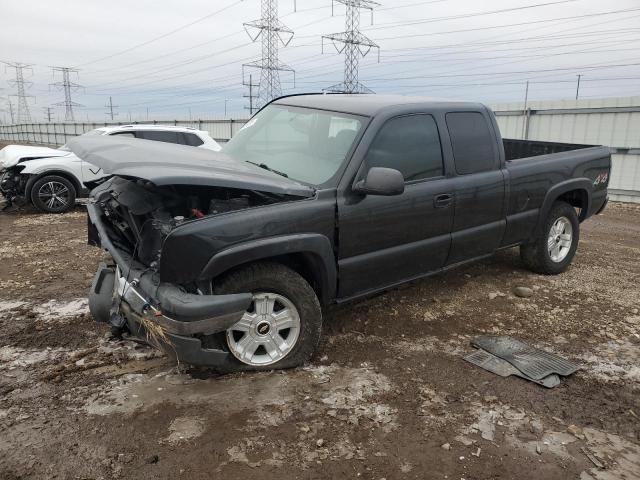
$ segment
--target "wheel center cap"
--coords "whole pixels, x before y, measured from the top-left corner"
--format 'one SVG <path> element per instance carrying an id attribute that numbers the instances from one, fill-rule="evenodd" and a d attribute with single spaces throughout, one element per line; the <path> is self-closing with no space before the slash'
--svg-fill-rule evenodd
<path id="1" fill-rule="evenodd" d="M 258 334 L 263 336 L 268 334 L 270 330 L 270 325 L 268 322 L 264 321 L 258 324 L 256 328 L 256 331 Z"/>

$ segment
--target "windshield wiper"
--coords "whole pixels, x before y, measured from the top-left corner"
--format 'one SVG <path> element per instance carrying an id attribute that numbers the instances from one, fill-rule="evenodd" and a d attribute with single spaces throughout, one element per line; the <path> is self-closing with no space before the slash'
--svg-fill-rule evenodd
<path id="1" fill-rule="evenodd" d="M 273 169 L 264 163 L 258 163 L 246 160 L 248 161 L 246 162 L 257 166 L 270 172 L 275 173 L 286 178 L 288 178 L 288 174 L 285 173 L 277 170 Z"/>

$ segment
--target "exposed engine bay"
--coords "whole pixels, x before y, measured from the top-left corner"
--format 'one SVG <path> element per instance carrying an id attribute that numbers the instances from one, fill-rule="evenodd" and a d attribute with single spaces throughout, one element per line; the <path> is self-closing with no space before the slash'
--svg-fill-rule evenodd
<path id="1" fill-rule="evenodd" d="M 24 197 L 27 183 L 29 176 L 20 173 L 24 166 L 19 166 L 8 168 L 4 172 L 0 172 L 0 193 L 7 199 L 6 207 L 12 207 L 14 204 L 21 205 L 25 203 L 25 199 Z"/>
<path id="2" fill-rule="evenodd" d="M 98 205 L 106 218 L 110 239 L 114 244 L 151 269 L 157 269 L 164 240 L 171 231 L 183 223 L 211 216 L 289 200 L 289 195 L 267 193 L 249 190 L 193 185 L 167 185 L 159 187 L 146 180 L 134 178 L 127 179 L 115 176 L 100 184 L 92 193 L 92 201 Z"/>

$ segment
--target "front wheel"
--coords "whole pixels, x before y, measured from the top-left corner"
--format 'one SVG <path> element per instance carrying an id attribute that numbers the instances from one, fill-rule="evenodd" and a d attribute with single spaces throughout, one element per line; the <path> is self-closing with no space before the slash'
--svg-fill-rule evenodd
<path id="1" fill-rule="evenodd" d="M 322 315 L 319 301 L 314 291 L 305 279 L 296 272 L 283 265 L 275 263 L 258 263 L 241 268 L 225 277 L 214 289 L 215 294 L 225 294 L 251 292 L 253 296 L 253 301 L 241 320 L 226 331 L 225 338 L 227 346 L 233 357 L 231 361 L 231 370 L 265 370 L 297 367 L 309 360 L 317 347 L 321 335 Z"/>
<path id="2" fill-rule="evenodd" d="M 570 205 L 564 202 L 558 201 L 551 208 L 541 232 L 533 243 L 520 246 L 520 256 L 526 267 L 537 273 L 552 275 L 564 272 L 570 264 L 576 252 L 579 240 L 579 222 L 575 209 Z"/>
<path id="3" fill-rule="evenodd" d="M 41 211 L 48 213 L 62 213 L 68 211 L 75 205 L 76 193 L 74 185 L 66 178 L 56 175 L 47 175 L 37 180 L 34 184 L 31 190 L 31 199 L 34 206 Z"/>

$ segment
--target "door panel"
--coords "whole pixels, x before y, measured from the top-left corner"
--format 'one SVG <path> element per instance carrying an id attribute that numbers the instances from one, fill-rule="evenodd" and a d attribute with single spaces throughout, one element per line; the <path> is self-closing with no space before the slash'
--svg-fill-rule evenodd
<path id="1" fill-rule="evenodd" d="M 455 203 L 451 250 L 446 264 L 451 265 L 494 252 L 500 245 L 506 225 L 505 216 L 505 175 L 500 166 L 500 155 L 495 134 L 487 111 L 460 111 L 447 113 L 445 117 L 452 148 L 454 165 L 457 176 L 455 180 Z"/>
<path id="2" fill-rule="evenodd" d="M 338 204 L 339 216 L 339 247 L 340 257 L 338 263 L 340 275 L 339 297 L 350 297 L 429 273 L 442 267 L 449 251 L 453 212 L 452 206 L 437 206 L 436 195 L 451 194 L 454 179 L 436 179 L 406 185 L 405 192 L 400 196 L 386 197 L 369 195 L 365 197 L 354 195 L 341 199 Z"/>
<path id="3" fill-rule="evenodd" d="M 506 223 L 504 215 L 504 208 L 505 186 L 502 170 L 493 171 L 455 177 L 455 203 L 451 251 L 446 264 L 451 265 L 469 259 L 492 253 L 500 246 Z"/>

